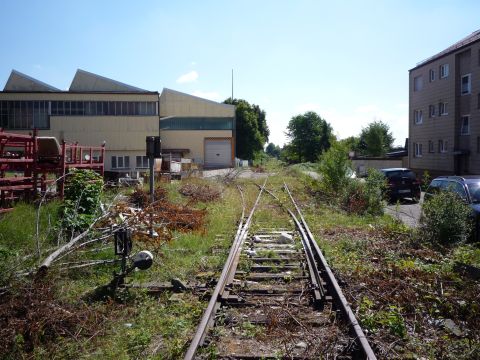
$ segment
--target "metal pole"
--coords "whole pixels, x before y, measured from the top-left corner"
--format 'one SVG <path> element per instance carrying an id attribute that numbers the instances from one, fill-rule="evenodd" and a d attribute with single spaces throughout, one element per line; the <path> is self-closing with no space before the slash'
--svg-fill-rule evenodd
<path id="1" fill-rule="evenodd" d="M 150 209 L 150 228 L 149 233 L 150 231 L 150 237 L 153 237 L 153 213 L 154 193 L 154 158 L 153 154 L 149 156 L 149 165 L 150 175 L 149 179 L 150 195 L 151 204 Z"/>

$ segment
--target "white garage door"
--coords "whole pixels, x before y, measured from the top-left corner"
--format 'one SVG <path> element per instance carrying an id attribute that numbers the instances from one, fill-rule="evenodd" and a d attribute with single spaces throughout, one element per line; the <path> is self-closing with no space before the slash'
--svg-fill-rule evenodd
<path id="1" fill-rule="evenodd" d="M 205 139 L 205 167 L 232 167 L 232 146 L 231 139 Z"/>

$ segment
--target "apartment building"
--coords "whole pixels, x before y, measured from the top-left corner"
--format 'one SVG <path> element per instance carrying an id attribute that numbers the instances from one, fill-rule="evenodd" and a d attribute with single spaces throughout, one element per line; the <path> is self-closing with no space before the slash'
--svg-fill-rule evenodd
<path id="1" fill-rule="evenodd" d="M 105 171 L 131 173 L 148 169 L 148 160 L 145 154 L 145 136 L 161 135 L 163 151 L 175 157 L 190 158 L 194 162 L 204 167 L 231 167 L 234 162 L 234 130 L 235 106 L 222 104 L 164 88 L 161 96 L 157 91 L 148 91 L 82 70 L 78 70 L 68 90 L 64 91 L 21 73 L 13 70 L 4 88 L 0 93 L 0 126 L 9 132 L 26 133 L 37 128 L 40 136 L 55 136 L 59 141 L 76 142 L 86 145 L 98 146 L 106 142 Z"/>
<path id="2" fill-rule="evenodd" d="M 423 61 L 409 71 L 409 166 L 420 174 L 426 170 L 433 176 L 444 174 L 480 174 L 480 30 L 475 32 L 439 53 Z"/>

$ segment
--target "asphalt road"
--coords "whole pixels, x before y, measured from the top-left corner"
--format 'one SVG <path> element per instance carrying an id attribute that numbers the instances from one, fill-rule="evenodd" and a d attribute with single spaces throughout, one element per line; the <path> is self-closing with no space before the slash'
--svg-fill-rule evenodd
<path id="1" fill-rule="evenodd" d="M 409 199 L 405 199 L 401 200 L 397 203 L 387 205 L 385 212 L 398 219 L 407 225 L 407 226 L 414 227 L 418 226 L 421 213 L 421 205 L 423 202 L 424 193 L 422 191 L 420 203 L 416 203 Z"/>

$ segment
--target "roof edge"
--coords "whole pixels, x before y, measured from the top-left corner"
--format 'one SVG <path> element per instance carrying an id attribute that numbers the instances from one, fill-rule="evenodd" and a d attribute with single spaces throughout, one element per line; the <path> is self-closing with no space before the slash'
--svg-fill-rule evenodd
<path id="1" fill-rule="evenodd" d="M 469 35 L 456 42 L 456 43 L 439 52 L 436 54 L 421 61 L 414 67 L 408 70 L 409 72 L 429 64 L 435 61 L 452 54 L 480 41 L 480 37 L 469 42 L 468 43 L 468 39 L 476 35 L 480 35 L 480 30 L 478 30 L 473 32 Z M 454 47 L 456 44 L 460 44 L 465 41 L 467 41 L 466 43 L 456 48 L 452 48 L 451 50 L 447 51 L 450 47 Z"/>
<path id="2" fill-rule="evenodd" d="M 225 107 L 231 109 L 231 108 L 235 108 L 235 105 L 226 104 L 212 100 L 206 99 L 201 97 L 186 93 L 164 87 L 162 91 L 170 92 L 176 94 L 187 96 L 206 102 Z"/>
<path id="3" fill-rule="evenodd" d="M 71 88 L 74 83 L 75 79 L 78 74 L 84 74 L 112 82 L 120 86 L 124 86 L 124 87 L 132 89 L 132 92 L 138 91 L 139 92 L 147 92 L 147 90 L 136 87 L 107 77 L 100 75 L 81 69 L 78 68 L 70 85 L 69 90 L 71 92 L 75 92 L 75 90 L 71 90 Z M 121 93 L 121 91 L 115 91 L 115 93 Z M 98 91 L 99 93 L 103 91 Z"/>
<path id="4" fill-rule="evenodd" d="M 17 75 L 28 80 L 40 85 L 48 89 L 50 89 L 50 91 L 61 91 L 61 90 L 53 86 L 42 81 L 32 77 L 28 75 L 14 69 L 13 68 L 6 83 L 4 87 L 4 91 L 9 92 L 11 92 L 9 90 L 5 90 L 9 83 L 12 79 L 13 75 Z M 43 92 L 41 91 L 30 91 L 33 92 Z M 48 91 L 44 90 L 46 91 L 44 92 L 50 92 Z"/>

